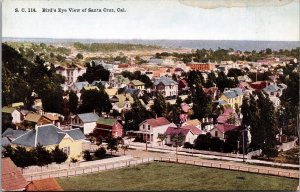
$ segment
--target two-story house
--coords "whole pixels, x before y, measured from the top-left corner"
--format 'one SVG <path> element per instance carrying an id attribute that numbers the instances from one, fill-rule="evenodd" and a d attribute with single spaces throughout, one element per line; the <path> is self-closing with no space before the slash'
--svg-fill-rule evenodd
<path id="1" fill-rule="evenodd" d="M 118 138 L 116 137 L 121 137 L 123 134 L 123 127 L 119 122 L 117 119 L 100 117 L 97 122 L 93 134 L 94 135 L 98 137 L 104 138 L 111 137 Z"/>
<path id="2" fill-rule="evenodd" d="M 140 90 L 144 90 L 145 88 L 145 84 L 142 82 L 138 80 L 133 80 L 128 83 L 128 88 L 139 89 Z"/>
<path id="3" fill-rule="evenodd" d="M 154 87 L 156 91 L 160 92 L 163 96 L 168 97 L 174 97 L 178 95 L 178 83 L 174 81 L 170 78 L 166 77 L 160 77 L 154 81 Z"/>
<path id="4" fill-rule="evenodd" d="M 220 99 L 225 101 L 225 102 L 231 106 L 231 108 L 235 108 L 236 103 L 239 107 L 242 105 L 243 96 L 244 94 L 242 90 L 243 89 L 237 88 L 233 88 L 231 89 L 225 89 L 224 91 L 221 95 Z"/>
<path id="5" fill-rule="evenodd" d="M 95 113 L 84 113 L 82 114 L 78 114 L 71 117 L 71 124 L 73 128 L 80 128 L 85 135 L 87 135 L 93 132 L 94 128 L 96 127 L 96 123 L 97 121 L 100 117 Z"/>
<path id="6" fill-rule="evenodd" d="M 170 123 L 167 119 L 163 117 L 159 117 L 159 118 L 146 119 L 146 120 L 139 124 L 139 131 L 137 131 L 137 136 L 146 142 L 146 141 L 152 143 L 153 145 L 157 145 L 159 142 L 158 135 L 161 134 L 165 134 L 166 131 L 168 127 L 173 126 L 175 127 L 176 126 L 174 123 Z"/>
<path id="7" fill-rule="evenodd" d="M 56 73 L 61 75 L 66 78 L 65 79 L 68 84 L 76 82 L 79 76 L 82 76 L 85 72 L 86 74 L 86 68 L 78 65 L 72 64 L 74 65 L 66 66 L 58 66 L 54 69 L 56 69 Z"/>

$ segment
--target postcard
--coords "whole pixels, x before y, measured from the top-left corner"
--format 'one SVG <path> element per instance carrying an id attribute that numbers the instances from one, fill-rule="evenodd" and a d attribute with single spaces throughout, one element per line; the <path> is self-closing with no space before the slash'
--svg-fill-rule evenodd
<path id="1" fill-rule="evenodd" d="M 22 190 L 33 191 L 188 191 L 299 190 L 299 104 L 300 0 L 71 0 L 2 0 L 2 63 L 1 68 L 2 98 L 1 128 L 2 166 L 2 191 Z"/>

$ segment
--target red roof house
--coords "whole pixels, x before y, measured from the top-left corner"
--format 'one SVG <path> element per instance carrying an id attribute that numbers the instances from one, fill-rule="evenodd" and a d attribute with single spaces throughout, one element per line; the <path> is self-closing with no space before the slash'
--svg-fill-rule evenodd
<path id="1" fill-rule="evenodd" d="M 28 183 L 22 174 L 21 169 L 16 166 L 10 158 L 2 158 L 2 191 L 20 191 L 25 190 L 26 187 Z"/>
<path id="2" fill-rule="evenodd" d="M 47 179 L 35 180 L 31 181 L 28 186 L 27 185 L 26 191 L 63 191 L 63 189 L 54 178 L 45 178 Z"/>

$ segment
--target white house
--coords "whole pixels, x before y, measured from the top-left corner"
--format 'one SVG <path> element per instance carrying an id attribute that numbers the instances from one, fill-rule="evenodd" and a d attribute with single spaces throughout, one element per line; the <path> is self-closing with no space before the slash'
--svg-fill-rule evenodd
<path id="1" fill-rule="evenodd" d="M 229 124 L 217 124 L 214 128 L 210 130 L 210 133 L 212 137 L 218 137 L 222 140 L 223 140 L 227 139 L 225 138 L 225 134 L 226 132 L 236 130 L 240 128 L 240 127 L 235 125 Z"/>
<path id="2" fill-rule="evenodd" d="M 3 107 L 2 110 L 3 115 L 8 115 L 12 117 L 12 123 L 15 124 L 23 122 L 24 117 L 22 113 L 17 109 L 12 107 Z"/>
<path id="3" fill-rule="evenodd" d="M 166 130 L 171 126 L 176 126 L 174 123 L 170 123 L 167 119 L 163 117 L 158 117 L 160 118 L 156 118 L 148 119 L 142 122 L 139 126 L 139 131 L 136 132 L 138 136 L 139 137 L 140 137 L 145 141 L 147 141 L 153 144 L 153 145 L 157 145 L 159 142 L 158 135 L 161 134 L 165 134 Z"/>
<path id="4" fill-rule="evenodd" d="M 87 135 L 93 132 L 94 128 L 96 127 L 96 123 L 97 121 L 100 117 L 95 113 L 86 113 L 82 114 L 78 114 L 72 117 L 71 118 L 71 124 L 73 128 L 80 128 L 85 135 Z"/>
<path id="5" fill-rule="evenodd" d="M 64 66 L 57 66 L 56 69 L 56 73 L 61 75 L 66 78 L 65 79 L 67 83 L 72 83 L 77 81 L 78 77 L 84 75 L 82 74 L 86 73 L 86 68 L 78 65 L 73 64 L 71 65 L 66 67 Z"/>
<path id="6" fill-rule="evenodd" d="M 178 83 L 174 81 L 170 78 L 166 77 L 160 77 L 154 81 L 154 86 L 155 90 L 159 92 L 166 97 L 178 96 Z"/>
<path id="7" fill-rule="evenodd" d="M 113 103 L 112 104 L 112 109 L 118 111 L 119 113 L 123 113 L 121 112 L 129 110 L 131 109 L 131 101 L 121 101 Z"/>
<path id="8" fill-rule="evenodd" d="M 171 126 L 166 130 L 165 134 L 167 137 L 165 143 L 167 144 L 176 145 L 176 139 L 175 141 L 171 138 L 178 135 L 182 135 L 183 137 L 183 139 L 181 143 L 177 143 L 180 145 L 182 145 L 186 142 L 193 144 L 194 142 L 201 133 L 201 130 L 195 126 L 187 125 L 179 128 Z"/>

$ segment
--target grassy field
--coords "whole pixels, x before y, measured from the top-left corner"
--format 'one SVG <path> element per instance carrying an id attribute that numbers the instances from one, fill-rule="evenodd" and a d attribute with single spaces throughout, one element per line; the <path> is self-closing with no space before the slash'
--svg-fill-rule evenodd
<path id="1" fill-rule="evenodd" d="M 61 186 L 66 190 L 77 190 L 81 191 L 88 190 L 126 190 L 130 191 L 135 190 L 219 190 L 295 190 L 298 184 L 298 180 L 279 177 L 262 175 L 235 171 L 224 170 L 212 168 L 206 168 L 197 166 L 155 162 L 153 163 L 140 165 L 136 167 L 127 168 L 82 176 L 67 178 L 61 178 L 57 179 Z"/>

